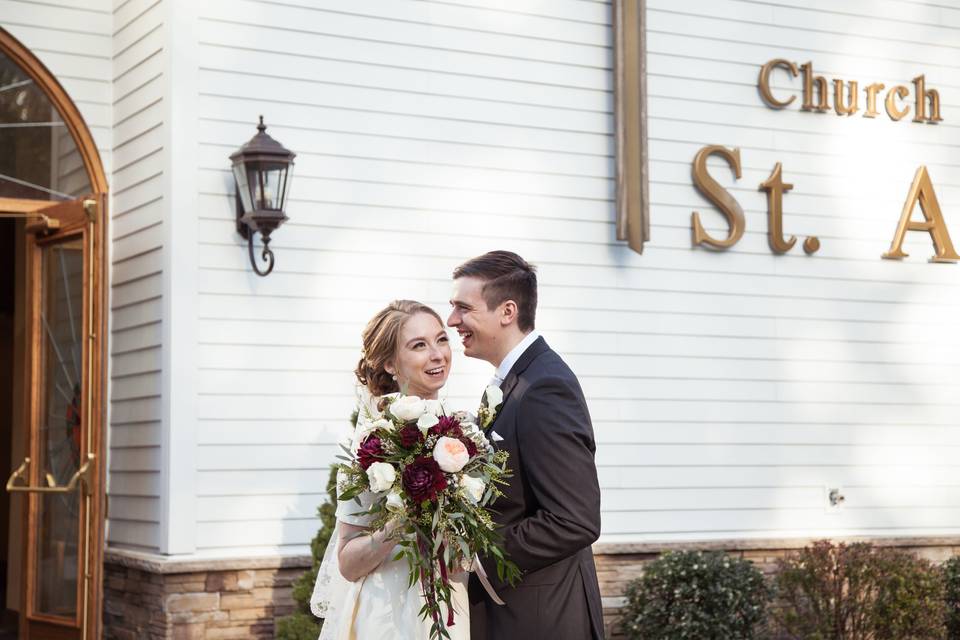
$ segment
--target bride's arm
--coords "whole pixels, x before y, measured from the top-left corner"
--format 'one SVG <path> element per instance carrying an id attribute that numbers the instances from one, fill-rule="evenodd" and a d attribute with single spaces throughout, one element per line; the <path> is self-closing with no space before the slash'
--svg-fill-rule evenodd
<path id="1" fill-rule="evenodd" d="M 390 525 L 384 530 L 378 531 L 370 535 L 364 535 L 369 529 L 341 521 L 339 527 L 338 559 L 340 572 L 347 581 L 354 582 L 365 576 L 378 567 L 391 552 L 396 544 L 396 540 L 389 538 L 393 529 Z"/>

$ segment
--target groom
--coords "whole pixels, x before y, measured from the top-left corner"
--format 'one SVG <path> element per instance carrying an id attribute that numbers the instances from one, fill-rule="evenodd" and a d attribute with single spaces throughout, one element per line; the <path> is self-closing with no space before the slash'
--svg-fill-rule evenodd
<path id="1" fill-rule="evenodd" d="M 524 572 L 521 582 L 513 588 L 497 579 L 495 562 L 488 558 L 481 559 L 494 589 L 507 606 L 494 605 L 474 574 L 470 576 L 471 640 L 603 640 L 601 600 L 591 546 L 600 533 L 600 494 L 594 458 L 595 441 L 588 409 L 577 377 L 534 329 L 537 300 L 536 269 L 513 252 L 494 251 L 465 262 L 454 271 L 453 310 L 447 322 L 460 333 L 466 355 L 487 361 L 497 369 L 492 383 L 502 389 L 503 401 L 488 436 L 496 448 L 510 452 L 508 465 L 513 476 L 493 506 L 508 557 Z"/>

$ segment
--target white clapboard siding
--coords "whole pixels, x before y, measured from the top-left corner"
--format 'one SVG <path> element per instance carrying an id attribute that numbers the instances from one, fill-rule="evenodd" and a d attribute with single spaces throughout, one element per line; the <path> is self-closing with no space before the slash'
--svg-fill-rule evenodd
<path id="1" fill-rule="evenodd" d="M 955 267 L 926 263 L 933 250 L 926 234 L 908 234 L 906 261 L 883 261 L 917 166 L 928 165 L 947 222 L 960 241 L 960 57 L 960 12 L 941 3 L 700 0 L 647 0 L 651 237 L 641 257 L 616 240 L 611 5 L 607 2 L 520 0 L 259 2 L 216 0 L 197 7 L 197 233 L 176 241 L 196 242 L 196 445 L 196 553 L 304 552 L 319 523 L 314 516 L 353 403 L 352 375 L 363 323 L 390 298 L 418 298 L 446 313 L 451 270 L 466 258 L 496 247 L 515 250 L 540 266 L 539 327 L 580 376 L 594 418 L 603 498 L 603 539 L 616 542 L 859 534 L 934 535 L 957 533 L 960 437 L 960 291 Z M 755 89 L 760 64 L 777 57 L 813 65 L 825 78 L 907 85 L 919 73 L 940 93 L 944 122 L 936 126 L 864 118 L 768 109 Z M 262 113 L 274 137 L 298 153 L 287 223 L 272 236 L 277 268 L 267 279 L 251 274 L 245 244 L 234 231 L 234 188 L 227 157 L 249 136 Z M 738 246 L 724 253 L 690 248 L 690 211 L 698 210 L 711 234 L 725 234 L 725 220 L 691 185 L 690 162 L 709 143 L 740 148 L 744 175 L 737 181 L 722 160 L 710 159 L 710 172 L 745 209 L 747 231 Z M 126 331 L 112 365 L 129 377 L 130 396 L 152 383 L 151 356 L 135 344 L 156 345 L 162 333 L 149 319 L 158 294 L 147 271 L 129 267 L 123 275 L 144 297 L 114 313 Z M 784 232 L 798 237 L 797 249 L 775 257 L 766 245 L 766 195 L 757 189 L 779 161 L 792 190 L 784 197 Z M 143 167 L 131 167 L 130 201 L 142 202 L 125 230 L 162 238 L 162 180 Z M 146 160 L 162 143 L 155 129 L 143 129 L 163 107 L 145 97 L 124 110 L 123 165 Z M 451 406 L 471 408 L 491 370 L 456 353 L 448 397 Z M 150 464 L 151 432 L 126 408 L 124 465 Z M 150 57 L 121 79 L 126 91 L 154 83 L 163 66 Z M 116 250 L 160 264 L 148 243 L 123 239 Z M 778 96 L 799 90 L 800 82 L 778 71 L 772 83 Z M 827 509 L 829 488 L 841 488 L 848 501 L 837 511 Z M 798 247 L 810 235 L 819 236 L 823 249 L 809 258 Z M 129 494 L 143 497 L 155 485 L 140 477 Z M 127 501 L 130 512 L 145 517 L 157 512 Z M 138 299 L 120 285 L 119 298 Z"/>
<path id="2" fill-rule="evenodd" d="M 110 465 L 108 542 L 111 546 L 146 551 L 159 551 L 161 542 L 161 473 L 162 377 L 163 207 L 162 102 L 163 3 L 150 0 L 115 1 L 112 16 L 112 72 L 113 90 L 112 119 L 115 167 L 112 177 L 112 289 Z"/>

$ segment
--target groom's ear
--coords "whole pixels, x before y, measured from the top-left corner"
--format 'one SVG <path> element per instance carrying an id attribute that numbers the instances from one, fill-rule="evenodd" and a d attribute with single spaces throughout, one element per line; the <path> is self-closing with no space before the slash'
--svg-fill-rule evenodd
<path id="1" fill-rule="evenodd" d="M 518 315 L 518 307 L 515 301 L 509 299 L 501 303 L 498 312 L 499 320 L 502 327 L 505 327 L 516 322 Z"/>

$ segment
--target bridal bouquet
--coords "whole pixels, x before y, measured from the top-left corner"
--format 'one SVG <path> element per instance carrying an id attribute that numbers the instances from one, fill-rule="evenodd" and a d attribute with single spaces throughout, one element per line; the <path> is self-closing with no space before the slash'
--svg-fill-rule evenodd
<path id="1" fill-rule="evenodd" d="M 361 405 L 352 450 L 343 446 L 346 456 L 340 456 L 343 482 L 339 488 L 340 501 L 353 500 L 374 518 L 369 531 L 384 530 L 389 524 L 401 550 L 393 559 L 407 558 L 411 586 L 420 581 L 425 601 L 421 615 L 432 620 L 431 638 L 449 638 L 446 628 L 454 625 L 449 576 L 453 571 L 468 570 L 477 554 L 495 557 L 499 578 L 513 584 L 520 578 L 519 568 L 506 558 L 487 505 L 501 493 L 498 485 L 506 483 L 508 453 L 494 450 L 482 431 L 492 422 L 502 398 L 499 387 L 489 387 L 476 419 L 464 412 L 447 415 L 439 401 L 399 394 L 385 397 L 377 408 Z M 440 603 L 446 605 L 446 626 Z M 366 492 L 365 500 L 362 504 L 359 497 Z"/>

